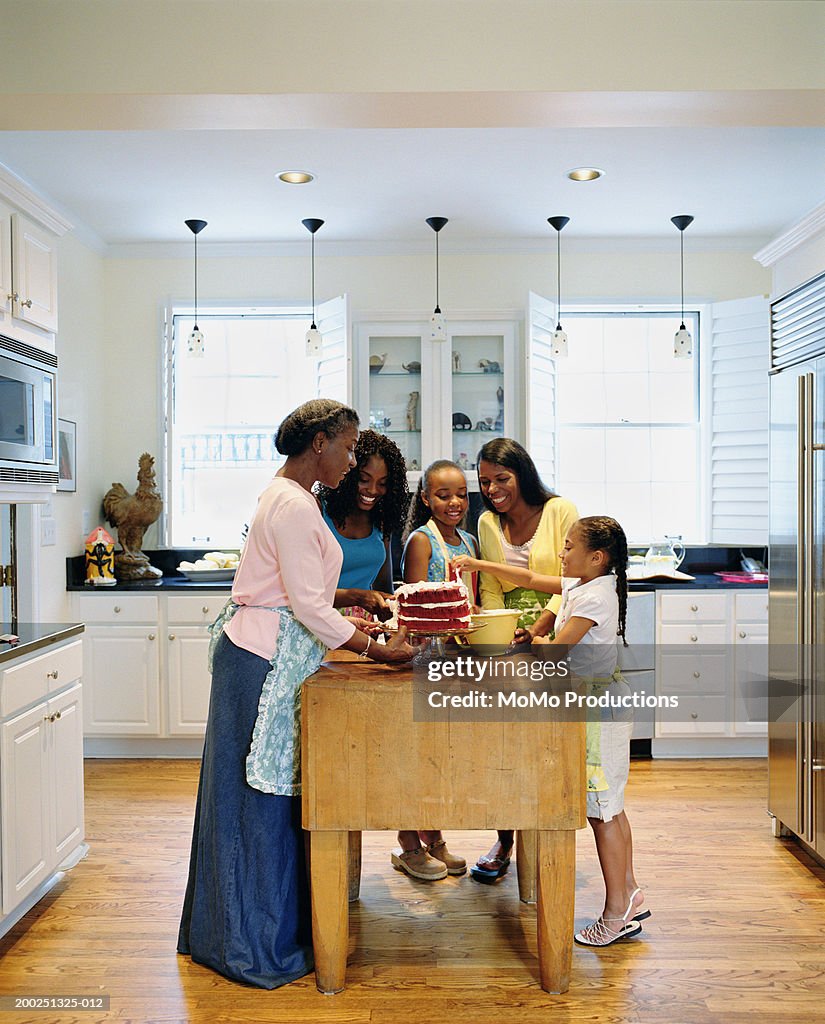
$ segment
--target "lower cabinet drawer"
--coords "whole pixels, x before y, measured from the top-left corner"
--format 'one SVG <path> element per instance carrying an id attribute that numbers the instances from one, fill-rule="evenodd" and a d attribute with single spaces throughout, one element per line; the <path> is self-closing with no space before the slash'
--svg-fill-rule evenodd
<path id="1" fill-rule="evenodd" d="M 171 624 L 175 623 L 190 625 L 211 624 L 217 617 L 229 598 L 228 592 L 217 596 L 205 594 L 182 596 L 171 596 L 167 598 L 167 621 Z"/>
<path id="2" fill-rule="evenodd" d="M 704 696 L 686 697 L 680 695 L 678 707 L 669 709 L 660 708 L 657 713 L 656 737 L 726 736 L 729 730 L 727 719 L 727 702 L 725 696 Z"/>
<path id="3" fill-rule="evenodd" d="M 82 641 L 78 639 L 70 644 L 31 658 L 18 665 L 12 665 L 0 672 L 0 717 L 5 717 L 39 700 L 74 681 L 82 677 Z"/>
<path id="4" fill-rule="evenodd" d="M 703 653 L 702 648 L 697 647 L 696 651 L 684 651 L 684 653 L 661 653 L 657 669 L 657 687 L 660 692 L 675 695 L 686 695 L 724 696 L 728 691 L 733 669 L 732 660 L 733 648 L 713 648 L 713 653 Z"/>
<path id="5" fill-rule="evenodd" d="M 677 594 L 665 593 L 660 594 L 660 621 L 677 622 L 711 620 L 725 621 L 727 617 L 728 595 L 723 593 L 709 593 L 705 591 L 692 591 L 694 592 Z"/>
<path id="6" fill-rule="evenodd" d="M 697 645 L 717 645 L 721 647 L 728 643 L 729 637 L 728 627 L 724 624 L 694 623 L 696 624 L 670 624 L 660 626 L 659 641 L 664 654 L 669 647 L 690 648 Z"/>
<path id="7" fill-rule="evenodd" d="M 158 618 L 158 606 L 157 597 L 131 594 L 75 594 L 73 604 L 81 621 L 92 623 L 156 623 Z"/>

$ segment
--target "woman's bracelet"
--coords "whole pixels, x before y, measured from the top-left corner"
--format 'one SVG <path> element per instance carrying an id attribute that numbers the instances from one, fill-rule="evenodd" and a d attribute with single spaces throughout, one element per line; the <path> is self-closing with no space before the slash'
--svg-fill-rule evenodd
<path id="1" fill-rule="evenodd" d="M 365 648 L 358 654 L 358 658 L 366 661 L 371 644 L 371 637 L 367 635 L 367 644 Z"/>

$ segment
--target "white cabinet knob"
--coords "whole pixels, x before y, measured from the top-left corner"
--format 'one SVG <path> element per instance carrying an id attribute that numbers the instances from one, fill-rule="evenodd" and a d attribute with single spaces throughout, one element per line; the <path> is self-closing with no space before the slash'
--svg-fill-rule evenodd
<path id="1" fill-rule="evenodd" d="M 48 679 L 52 679 L 57 680 L 59 675 L 58 670 L 54 670 L 47 672 L 46 676 Z"/>
<path id="2" fill-rule="evenodd" d="M 742 631 L 739 632 L 739 637 L 742 638 L 746 638 L 747 635 L 746 632 Z"/>
<path id="3" fill-rule="evenodd" d="M 169 633 L 168 638 L 170 641 L 174 641 L 176 639 L 176 635 L 174 634 L 170 634 Z"/>
<path id="4" fill-rule="evenodd" d="M 701 674 L 699 671 L 694 671 L 693 674 L 694 678 L 700 678 Z"/>
<path id="5" fill-rule="evenodd" d="M 20 302 L 21 307 L 25 307 L 31 309 L 32 304 L 32 300 L 30 298 L 28 299 Z"/>
<path id="6" fill-rule="evenodd" d="M 208 614 L 209 610 L 209 606 L 205 604 L 202 608 L 202 613 L 207 614 Z"/>
<path id="7" fill-rule="evenodd" d="M 691 607 L 691 611 L 696 612 L 698 611 L 698 605 L 694 604 L 692 604 Z"/>
<path id="8" fill-rule="evenodd" d="M 691 713 L 691 718 L 694 720 L 698 719 L 698 713 L 694 712 L 695 713 Z"/>
<path id="9" fill-rule="evenodd" d="M 115 614 L 119 614 L 121 611 L 121 607 L 119 606 L 114 606 L 113 611 Z"/>
<path id="10" fill-rule="evenodd" d="M 154 641 L 156 637 L 157 636 L 153 633 L 149 633 L 151 634 L 148 634 L 148 638 L 150 641 Z"/>
<path id="11" fill-rule="evenodd" d="M 698 641 L 698 636 L 696 635 L 691 635 L 690 638 L 691 641 L 694 642 Z"/>

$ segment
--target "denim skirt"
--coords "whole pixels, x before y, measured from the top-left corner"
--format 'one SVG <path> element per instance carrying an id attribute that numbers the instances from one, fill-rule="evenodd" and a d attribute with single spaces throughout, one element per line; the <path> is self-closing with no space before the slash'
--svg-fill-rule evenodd
<path id="1" fill-rule="evenodd" d="M 265 659 L 238 647 L 223 633 L 215 646 L 210 703 L 197 798 L 189 871 L 177 949 L 181 953 L 231 979 L 270 990 L 305 975 L 313 969 L 310 902 L 301 819 L 301 798 L 263 793 L 247 785 L 246 764 L 263 684 L 271 666 Z"/>

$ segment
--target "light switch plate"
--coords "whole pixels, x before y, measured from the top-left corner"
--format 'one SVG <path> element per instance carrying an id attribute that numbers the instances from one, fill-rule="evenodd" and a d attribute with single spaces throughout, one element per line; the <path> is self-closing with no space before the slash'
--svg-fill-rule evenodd
<path id="1" fill-rule="evenodd" d="M 56 545 L 56 520 L 53 518 L 41 518 L 40 524 L 41 532 L 41 547 L 52 546 Z"/>

